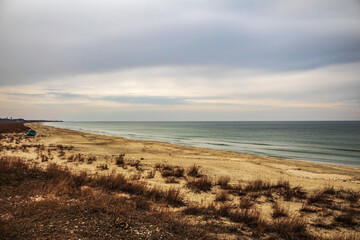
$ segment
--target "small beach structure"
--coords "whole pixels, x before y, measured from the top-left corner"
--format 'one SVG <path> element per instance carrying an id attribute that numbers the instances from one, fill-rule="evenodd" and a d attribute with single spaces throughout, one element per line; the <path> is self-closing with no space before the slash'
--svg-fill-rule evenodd
<path id="1" fill-rule="evenodd" d="M 27 136 L 35 136 L 36 134 L 36 132 L 34 131 L 28 131 L 26 132 Z"/>

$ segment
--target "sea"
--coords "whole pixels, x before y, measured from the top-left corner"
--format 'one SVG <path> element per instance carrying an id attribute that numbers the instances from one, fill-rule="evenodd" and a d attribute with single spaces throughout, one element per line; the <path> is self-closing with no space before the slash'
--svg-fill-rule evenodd
<path id="1" fill-rule="evenodd" d="M 50 122 L 45 125 L 98 134 L 123 137 L 128 139 L 147 140 L 165 142 L 176 144 L 243 153 L 323 163 L 360 167 L 360 121 L 270 121 L 266 122 L 260 121 L 253 121 L 245 122 L 241 121 L 231 122 L 188 122 L 184 121 L 178 122 L 173 121 L 165 122 L 148 122 L 102 121 L 67 121 L 63 122 Z"/>

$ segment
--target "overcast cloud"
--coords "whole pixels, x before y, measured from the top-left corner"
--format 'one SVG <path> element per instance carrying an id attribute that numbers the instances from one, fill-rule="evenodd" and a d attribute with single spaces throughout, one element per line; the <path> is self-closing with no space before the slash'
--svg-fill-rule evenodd
<path id="1" fill-rule="evenodd" d="M 321 0 L 305 1 L 270 1 L 200 0 L 196 1 L 160 0 L 105 1 L 81 0 L 76 1 L 14 0 L 2 0 L 0 6 L 0 117 L 7 116 L 34 118 L 55 118 L 67 120 L 325 120 L 360 120 L 360 1 Z"/>

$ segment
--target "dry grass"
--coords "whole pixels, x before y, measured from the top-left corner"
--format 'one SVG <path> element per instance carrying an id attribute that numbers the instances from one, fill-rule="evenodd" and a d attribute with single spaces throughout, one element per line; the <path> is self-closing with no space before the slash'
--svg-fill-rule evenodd
<path id="1" fill-rule="evenodd" d="M 286 217 L 290 214 L 289 213 L 288 209 L 287 209 L 278 202 L 275 202 L 273 206 L 273 211 L 272 216 L 273 218 Z"/>
<path id="2" fill-rule="evenodd" d="M 180 189 L 172 188 L 170 188 L 164 192 L 164 194 L 163 198 L 166 203 L 171 204 L 175 206 L 183 205 L 183 197 L 180 191 Z"/>
<path id="3" fill-rule="evenodd" d="M 109 169 L 107 164 L 101 164 L 97 166 L 98 169 L 103 170 L 108 170 Z"/>
<path id="4" fill-rule="evenodd" d="M 244 196 L 246 197 L 242 197 L 241 196 L 240 201 L 239 207 L 242 209 L 249 209 L 252 205 L 253 207 L 254 202 L 250 197 Z"/>
<path id="5" fill-rule="evenodd" d="M 92 177 L 84 173 L 76 175 L 51 163 L 44 171 L 25 164 L 18 158 L 0 157 L 0 164 L 0 221 L 0 239 L 46 239 L 50 238 L 57 239 L 138 239 L 142 236 L 151 239 L 199 239 L 206 238 L 207 233 L 200 226 L 195 228 L 173 214 L 153 210 L 149 194 L 151 193 L 165 202 L 174 205 L 183 202 L 180 190 L 172 188 L 164 191 L 146 188 L 140 183 L 134 183 L 129 186 L 129 181 L 123 175 L 113 176 Z M 121 188 L 133 192 L 144 193 L 144 197 L 140 195 L 131 195 L 130 199 L 112 193 L 110 189 L 117 190 Z M 63 191 L 65 187 L 68 191 Z"/>
<path id="6" fill-rule="evenodd" d="M 161 172 L 162 177 L 165 177 L 174 176 L 174 171 L 172 170 L 163 169 Z"/>
<path id="7" fill-rule="evenodd" d="M 317 191 L 319 192 L 316 192 L 309 196 L 307 200 L 307 204 L 312 204 L 316 203 L 321 204 L 326 204 L 331 203 L 332 200 L 328 198 L 328 196 L 322 192 L 321 191 Z"/>
<path id="8" fill-rule="evenodd" d="M 195 177 L 201 177 L 201 175 L 199 171 L 199 167 L 198 166 L 194 164 L 195 165 L 193 165 L 188 169 L 187 174 L 188 176 Z"/>
<path id="9" fill-rule="evenodd" d="M 152 177 L 153 179 L 156 173 L 156 171 L 155 170 L 151 171 L 152 170 L 148 171 L 147 176 L 146 174 L 146 178 L 151 179 Z"/>
<path id="10" fill-rule="evenodd" d="M 140 160 L 129 160 L 126 162 L 129 166 L 134 167 L 137 169 L 139 169 L 140 165 Z"/>
<path id="11" fill-rule="evenodd" d="M 189 179 L 187 182 L 186 186 L 196 192 L 201 192 L 201 191 L 205 192 L 210 191 L 213 185 L 212 184 L 211 180 L 206 176 L 202 176 L 201 178 Z"/>
<path id="12" fill-rule="evenodd" d="M 115 162 L 116 165 L 119 166 L 123 167 L 125 164 L 125 159 L 124 161 L 125 154 L 120 154 L 120 155 L 116 157 Z"/>
<path id="13" fill-rule="evenodd" d="M 332 186 L 328 185 L 330 186 L 326 186 L 322 192 L 324 194 L 326 194 L 335 195 L 337 191 L 335 190 L 334 186 Z"/>
<path id="14" fill-rule="evenodd" d="M 180 182 L 174 177 L 170 177 L 165 179 L 165 183 L 174 183 L 178 184 Z"/>
<path id="15" fill-rule="evenodd" d="M 216 185 L 218 185 L 223 189 L 225 189 L 229 187 L 230 177 L 228 176 L 220 176 L 217 178 Z"/>
<path id="16" fill-rule="evenodd" d="M 223 190 L 221 190 L 217 192 L 215 197 L 215 201 L 223 202 L 228 201 L 230 200 L 230 196 L 227 191 Z"/>
<path id="17" fill-rule="evenodd" d="M 244 191 L 249 192 L 255 192 L 269 189 L 270 187 L 271 189 L 271 184 L 262 180 L 254 180 L 249 182 L 248 182 L 244 189 Z"/>
<path id="18" fill-rule="evenodd" d="M 183 177 L 184 177 L 184 169 L 181 167 L 177 167 L 176 169 L 175 167 L 174 176 L 178 178 Z"/>
<path id="19" fill-rule="evenodd" d="M 281 188 L 287 190 L 289 190 L 291 188 L 290 185 L 289 181 L 285 180 L 279 180 L 275 186 L 273 187 L 277 188 Z"/>
<path id="20" fill-rule="evenodd" d="M 330 240 L 356 240 L 360 239 L 360 233 L 335 233 L 331 235 L 327 235 L 323 236 L 323 239 Z"/>
<path id="21" fill-rule="evenodd" d="M 161 175 L 164 177 L 175 177 L 177 178 L 184 177 L 184 169 L 181 167 L 164 164 L 160 166 L 161 170 Z"/>
<path id="22" fill-rule="evenodd" d="M 307 228 L 307 222 L 304 218 L 296 217 L 291 217 L 289 218 L 281 218 L 274 220 L 274 221 L 269 227 L 271 231 L 273 231 L 279 236 L 285 239 L 315 239 L 308 233 Z"/>
<path id="23" fill-rule="evenodd" d="M 87 159 L 87 164 L 91 164 L 97 160 L 98 159 L 94 156 L 89 156 Z"/>
<path id="24" fill-rule="evenodd" d="M 350 209 L 345 209 L 342 213 L 334 218 L 334 222 L 344 226 L 353 226 L 357 224 L 356 221 L 356 213 Z"/>
<path id="25" fill-rule="evenodd" d="M 338 196 L 343 199 L 347 200 L 349 203 L 354 204 L 358 202 L 360 198 L 360 193 L 359 191 L 349 190 L 343 190 L 339 192 Z"/>
<path id="26" fill-rule="evenodd" d="M 131 181 L 132 180 L 140 180 L 141 178 L 141 174 L 137 173 L 133 174 L 130 176 Z"/>
<path id="27" fill-rule="evenodd" d="M 260 211 L 257 210 L 257 209 L 253 209 L 249 208 L 251 209 L 237 209 L 231 212 L 228 218 L 234 222 L 243 223 L 252 228 L 253 230 L 262 232 L 266 227 L 266 222 L 262 219 Z"/>

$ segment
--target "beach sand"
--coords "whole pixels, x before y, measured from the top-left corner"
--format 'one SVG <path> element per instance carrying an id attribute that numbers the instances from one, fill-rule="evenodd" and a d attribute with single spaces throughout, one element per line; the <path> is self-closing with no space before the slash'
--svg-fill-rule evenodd
<path id="1" fill-rule="evenodd" d="M 54 162 L 62 165 L 66 165 L 75 171 L 80 171 L 84 170 L 92 172 L 98 172 L 96 166 L 100 164 L 107 164 L 109 168 L 108 172 L 120 171 L 111 157 L 124 153 L 127 159 L 144 159 L 140 161 L 144 166 L 151 167 L 158 163 L 165 163 L 172 165 L 180 166 L 187 168 L 194 164 L 198 165 L 203 173 L 215 179 L 218 176 L 226 175 L 231 178 L 231 182 L 246 181 L 258 179 L 267 180 L 274 182 L 281 180 L 288 180 L 291 185 L 300 186 L 311 191 L 326 186 L 331 185 L 337 188 L 342 188 L 360 190 L 360 169 L 355 167 L 351 167 L 278 158 L 252 155 L 186 146 L 170 144 L 161 142 L 137 140 L 131 140 L 118 137 L 100 135 L 46 126 L 39 123 L 26 124 L 36 131 L 41 137 L 36 139 L 37 143 L 46 145 L 55 144 L 71 145 L 75 147 L 74 152 L 89 155 L 93 155 L 97 157 L 96 163 L 90 165 L 69 163 L 61 159 L 55 159 Z"/>
<path id="2" fill-rule="evenodd" d="M 9 150 L 3 154 L 22 157 L 30 163 L 46 168 L 49 163 L 54 163 L 67 168 L 74 172 L 80 172 L 85 171 L 90 174 L 102 174 L 107 175 L 121 173 L 132 179 L 144 181 L 149 185 L 167 189 L 171 187 L 179 188 L 187 206 L 192 205 L 202 205 L 214 202 L 216 195 L 220 190 L 220 186 L 214 186 L 210 191 L 198 192 L 186 187 L 187 181 L 186 177 L 177 178 L 173 183 L 167 183 L 161 172 L 157 167 L 167 165 L 183 167 L 185 171 L 195 164 L 200 169 L 200 173 L 207 176 L 214 184 L 222 176 L 230 177 L 230 185 L 234 186 L 238 184 L 245 186 L 250 181 L 261 180 L 275 184 L 279 181 L 288 181 L 291 187 L 300 187 L 310 195 L 330 187 L 341 190 L 360 192 L 360 168 L 335 165 L 268 157 L 222 151 L 150 141 L 131 140 L 118 137 L 100 135 L 46 126 L 40 123 L 27 123 L 26 125 L 37 132 L 37 136 L 33 138 L 26 138 L 25 144 L 40 145 L 46 146 L 42 152 L 49 152 L 50 161 L 42 161 L 38 151 L 17 151 Z M 268 221 L 272 221 L 274 202 L 279 201 L 287 208 L 291 215 L 305 217 L 310 224 L 309 230 L 313 235 L 333 233 L 334 228 L 328 229 L 324 227 L 313 227 L 317 224 L 322 224 L 328 226 L 335 226 L 329 223 L 337 212 L 327 216 L 314 213 L 304 214 L 301 210 L 306 200 L 285 201 L 282 197 L 275 197 L 270 201 L 261 195 L 254 200 L 256 208 L 261 211 L 261 216 Z M 114 160 L 121 154 L 125 154 L 126 167 L 119 167 Z M 238 205 L 242 198 L 234 195 L 230 197 L 231 204 Z M 85 159 L 81 161 L 68 160 L 79 154 Z M 335 232 L 342 233 L 350 230 L 347 228 L 337 227 Z M 198 222 L 199 218 L 187 217 L 189 222 L 193 221 Z M 350 232 L 359 230 L 357 222 Z M 348 205 L 356 209 L 360 206 L 356 203 Z M 60 148 L 71 146 L 68 150 L 61 152 Z M 147 177 L 150 172 L 156 173 L 154 177 Z M 94 159 L 92 163 L 87 162 L 87 158 Z M 182 211 L 176 208 L 172 211 Z M 337 200 L 333 202 L 343 204 Z M 138 162 L 137 167 L 133 163 Z"/>

